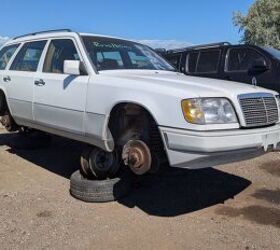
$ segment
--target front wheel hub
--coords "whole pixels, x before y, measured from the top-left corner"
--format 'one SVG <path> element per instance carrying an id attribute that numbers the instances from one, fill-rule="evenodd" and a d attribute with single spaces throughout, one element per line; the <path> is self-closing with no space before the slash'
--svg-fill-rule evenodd
<path id="1" fill-rule="evenodd" d="M 152 159 L 149 147 L 146 144 L 146 143 L 140 140 L 131 140 L 126 143 L 123 149 L 122 156 L 125 165 L 129 166 L 133 173 L 137 175 L 142 175 L 149 171 L 151 168 Z"/>

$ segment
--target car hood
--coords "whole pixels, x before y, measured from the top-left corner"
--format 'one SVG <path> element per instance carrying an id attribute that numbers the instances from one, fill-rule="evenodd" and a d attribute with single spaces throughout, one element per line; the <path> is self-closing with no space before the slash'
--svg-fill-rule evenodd
<path id="1" fill-rule="evenodd" d="M 139 83 L 143 87 L 151 89 L 152 88 L 159 88 L 166 91 L 170 91 L 170 94 L 176 92 L 176 94 L 181 93 L 185 98 L 187 94 L 191 94 L 192 97 L 235 97 L 241 94 L 252 93 L 258 93 L 262 92 L 274 94 L 274 96 L 277 92 L 258 87 L 252 85 L 229 81 L 206 78 L 187 76 L 181 73 L 176 72 L 164 71 L 142 70 L 110 70 L 106 71 L 101 71 L 99 75 L 117 78 L 121 79 L 125 81 L 127 80 L 135 82 L 135 84 Z"/>

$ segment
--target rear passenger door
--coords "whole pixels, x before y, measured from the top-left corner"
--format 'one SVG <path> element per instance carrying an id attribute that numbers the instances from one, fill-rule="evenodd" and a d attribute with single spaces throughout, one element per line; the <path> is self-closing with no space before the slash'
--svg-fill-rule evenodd
<path id="1" fill-rule="evenodd" d="M 84 132 L 83 121 L 86 103 L 87 83 L 88 85 L 89 75 L 72 75 L 64 74 L 64 60 L 81 60 L 81 55 L 75 43 L 75 39 L 54 39 L 50 41 L 48 47 L 42 67 L 35 80 L 38 84 L 34 86 L 34 105 L 33 103 L 35 123 L 53 129 L 82 135 Z"/>
<path id="2" fill-rule="evenodd" d="M 253 64 L 257 62 L 264 65 L 268 66 L 268 62 L 264 55 L 252 48 L 246 47 L 236 47 L 228 49 L 226 58 L 225 67 L 225 78 L 228 80 L 246 83 L 265 87 L 269 88 L 272 83 L 267 82 L 267 74 L 271 72 L 267 71 L 259 75 L 253 76 L 248 74 L 248 70 L 253 66 Z"/>
<path id="3" fill-rule="evenodd" d="M 33 89 L 35 73 L 36 73 L 42 53 L 46 44 L 46 41 L 36 41 L 34 42 L 28 42 L 23 45 L 20 49 L 12 63 L 9 70 L 5 70 L 3 77 L 3 81 L 6 85 L 11 112 L 14 118 L 18 121 L 32 121 L 33 119 L 32 105 L 33 97 Z"/>

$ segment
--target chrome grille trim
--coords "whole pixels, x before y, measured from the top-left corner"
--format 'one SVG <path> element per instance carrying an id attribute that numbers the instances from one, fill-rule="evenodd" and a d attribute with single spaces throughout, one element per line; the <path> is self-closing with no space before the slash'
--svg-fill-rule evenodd
<path id="1" fill-rule="evenodd" d="M 244 120 L 247 127 L 257 127 L 275 124 L 279 121 L 279 109 L 277 103 L 276 97 L 272 94 L 266 93 L 258 93 L 254 94 L 249 94 L 239 95 L 238 98 L 241 109 L 243 113 Z"/>

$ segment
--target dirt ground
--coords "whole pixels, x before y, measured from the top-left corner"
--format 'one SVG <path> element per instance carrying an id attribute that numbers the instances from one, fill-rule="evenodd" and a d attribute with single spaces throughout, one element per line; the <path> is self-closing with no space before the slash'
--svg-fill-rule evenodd
<path id="1" fill-rule="evenodd" d="M 0 142 L 0 249 L 118 249 L 254 249 L 280 249 L 280 153 L 274 152 L 255 159 L 210 169 L 193 171 L 171 168 L 162 172 L 155 176 L 147 176 L 134 185 L 129 196 L 117 202 L 102 204 L 90 204 L 81 202 L 69 196 L 69 176 L 79 165 L 79 155 L 83 146 L 77 142 L 55 137 L 50 147 L 35 149 L 19 149 L 18 143 L 24 139 L 16 134 L 6 134 L 1 129 Z"/>

